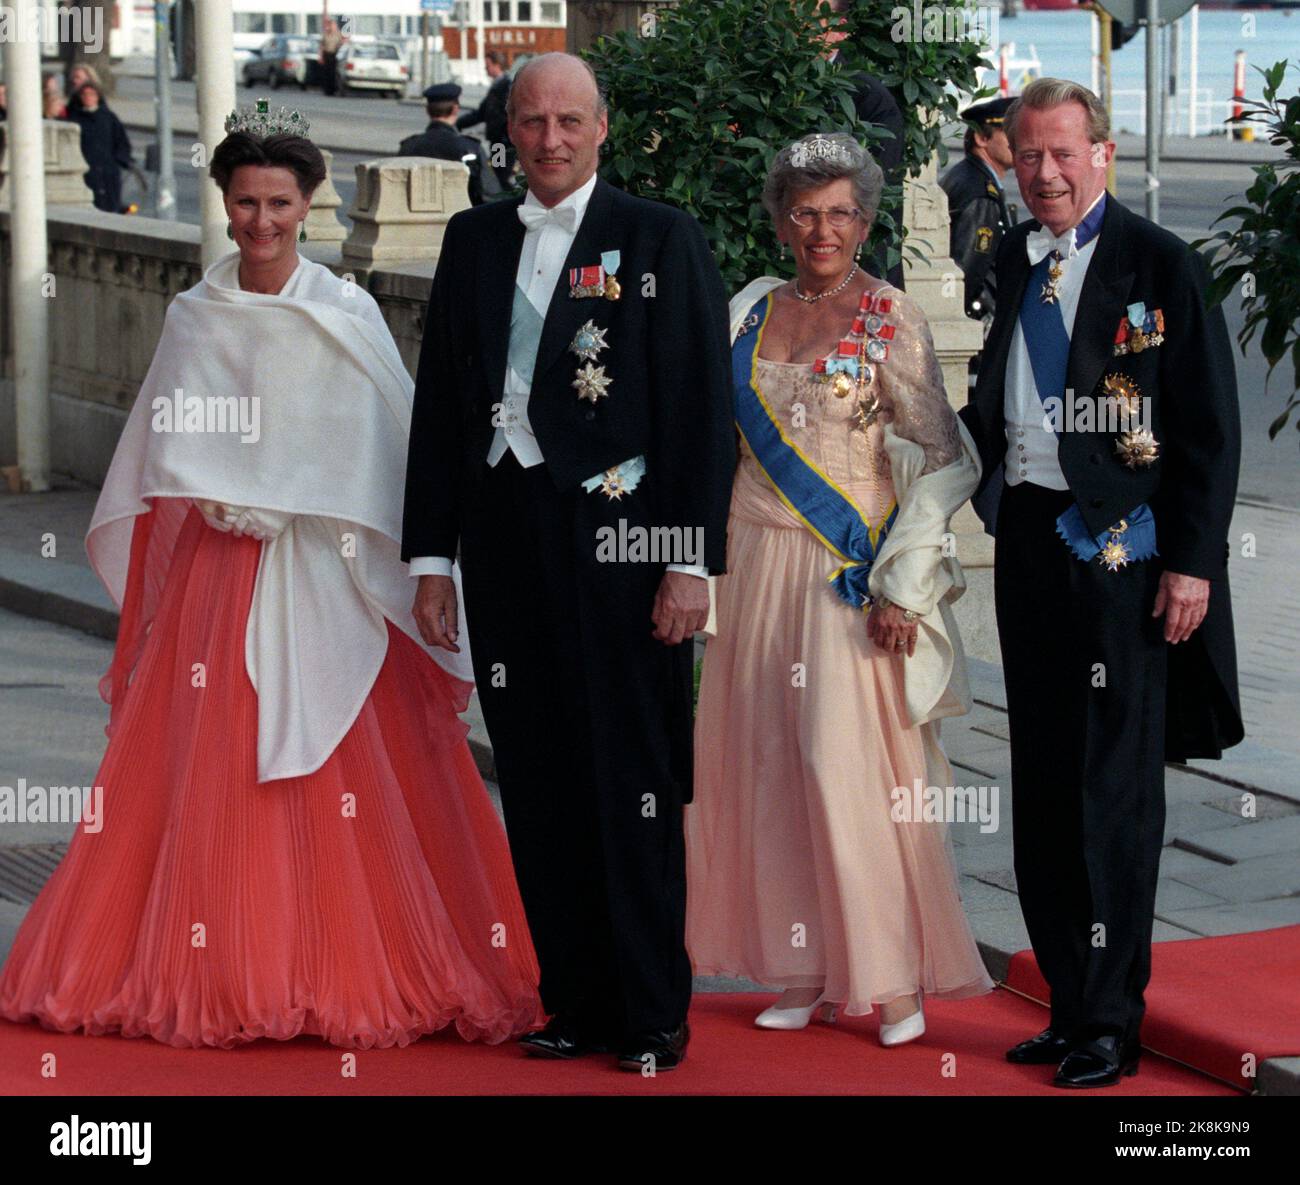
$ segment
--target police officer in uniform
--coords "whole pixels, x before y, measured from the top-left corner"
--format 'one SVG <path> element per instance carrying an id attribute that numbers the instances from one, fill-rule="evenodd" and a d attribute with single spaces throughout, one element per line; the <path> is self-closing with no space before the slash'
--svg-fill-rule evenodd
<path id="1" fill-rule="evenodd" d="M 460 86 L 452 83 L 429 86 L 423 93 L 430 122 L 423 133 L 405 138 L 399 146 L 398 156 L 422 156 L 438 159 L 464 162 L 469 168 L 468 192 L 472 205 L 479 205 L 488 197 L 500 192 L 495 176 L 489 168 L 486 154 L 481 143 L 456 131 L 455 123 L 459 110 Z"/>
<path id="2" fill-rule="evenodd" d="M 950 255 L 963 271 L 965 312 L 988 325 L 994 312 L 996 285 L 993 265 L 1002 236 L 1017 220 L 1013 206 L 1009 210 L 1001 178 L 1013 163 L 1011 150 L 1002 126 L 1005 113 L 1013 99 L 999 98 L 969 107 L 961 115 L 967 123 L 963 159 L 947 172 L 939 183 L 948 197 L 951 220 Z"/>

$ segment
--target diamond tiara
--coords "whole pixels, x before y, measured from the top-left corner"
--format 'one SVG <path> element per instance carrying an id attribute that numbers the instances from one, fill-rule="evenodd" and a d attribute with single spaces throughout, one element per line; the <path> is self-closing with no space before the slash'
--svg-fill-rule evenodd
<path id="1" fill-rule="evenodd" d="M 790 163 L 796 168 L 803 168 L 814 160 L 824 159 L 841 164 L 852 164 L 851 156 L 846 148 L 819 133 L 810 139 L 798 142 L 791 148 Z"/>
<path id="2" fill-rule="evenodd" d="M 306 137 L 310 126 L 309 120 L 297 111 L 290 111 L 282 106 L 274 115 L 269 112 L 268 100 L 259 97 L 254 107 L 234 111 L 225 119 L 224 128 L 227 133 L 241 132 L 263 137 L 279 134 L 291 134 Z"/>

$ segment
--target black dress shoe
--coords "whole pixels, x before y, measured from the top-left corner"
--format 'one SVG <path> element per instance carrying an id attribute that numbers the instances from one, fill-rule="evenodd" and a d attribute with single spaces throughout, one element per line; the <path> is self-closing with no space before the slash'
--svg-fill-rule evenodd
<path id="1" fill-rule="evenodd" d="M 1122 1077 L 1137 1075 L 1141 1045 L 1135 1040 L 1126 1040 L 1118 1036 L 1108 1034 L 1077 1046 L 1064 1058 L 1053 1080 L 1053 1086 L 1072 1088 L 1087 1088 L 1114 1085 Z"/>
<path id="2" fill-rule="evenodd" d="M 569 1014 L 558 1014 L 550 1020 L 544 1028 L 528 1034 L 521 1038 L 519 1043 L 529 1055 L 561 1059 L 572 1059 L 592 1053 L 605 1053 L 609 1051 L 609 1044 L 588 1025 L 579 1018 Z"/>
<path id="3" fill-rule="evenodd" d="M 1005 1056 L 1007 1061 L 1018 1064 L 1059 1064 L 1072 1048 L 1071 1041 L 1049 1027 L 1037 1035 L 1021 1042 L 1006 1052 Z"/>
<path id="4" fill-rule="evenodd" d="M 618 1063 L 621 1068 L 631 1071 L 642 1071 L 648 1064 L 655 1072 L 674 1069 L 683 1061 L 690 1034 L 689 1025 L 683 1021 L 675 1030 L 656 1030 L 639 1034 L 623 1044 L 618 1056 Z"/>

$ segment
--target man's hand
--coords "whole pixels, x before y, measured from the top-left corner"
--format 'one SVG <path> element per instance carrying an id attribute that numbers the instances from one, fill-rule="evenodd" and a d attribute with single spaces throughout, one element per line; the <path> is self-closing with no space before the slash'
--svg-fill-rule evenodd
<path id="1" fill-rule="evenodd" d="M 1174 644 L 1187 640 L 1203 621 L 1208 608 L 1210 582 L 1206 579 L 1180 574 L 1165 570 L 1161 575 L 1152 615 L 1158 617 L 1165 613 L 1164 637 L 1167 642 Z"/>
<path id="2" fill-rule="evenodd" d="M 656 594 L 652 615 L 655 628 L 652 637 L 668 645 L 676 645 L 703 628 L 707 622 L 709 607 L 708 581 L 703 577 L 675 571 L 666 571 Z"/>
<path id="3" fill-rule="evenodd" d="M 438 575 L 423 575 L 418 578 L 418 586 L 413 608 L 413 615 L 425 643 L 458 653 L 460 649 L 456 642 L 458 634 L 458 606 L 454 581 L 451 577 Z"/>

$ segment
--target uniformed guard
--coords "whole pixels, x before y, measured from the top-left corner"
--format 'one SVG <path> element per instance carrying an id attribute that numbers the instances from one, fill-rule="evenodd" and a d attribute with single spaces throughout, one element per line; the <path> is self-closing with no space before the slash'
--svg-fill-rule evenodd
<path id="1" fill-rule="evenodd" d="M 500 192 L 495 176 L 489 168 L 486 154 L 480 142 L 457 132 L 454 125 L 460 109 L 459 100 L 461 87 L 453 83 L 431 85 L 423 93 L 430 122 L 423 133 L 404 138 L 397 153 L 402 156 L 422 156 L 438 159 L 463 161 L 469 168 L 468 195 L 473 205 L 481 205 L 485 198 Z"/>
<path id="2" fill-rule="evenodd" d="M 1008 207 L 1001 178 L 1014 161 L 1003 127 L 1003 117 L 1013 99 L 1000 98 L 968 107 L 961 115 L 967 123 L 964 158 L 947 172 L 939 183 L 948 197 L 951 220 L 950 255 L 963 271 L 965 312 L 971 317 L 989 323 L 994 311 L 996 287 L 993 265 L 1002 235 L 1017 221 L 1014 207 Z"/>

